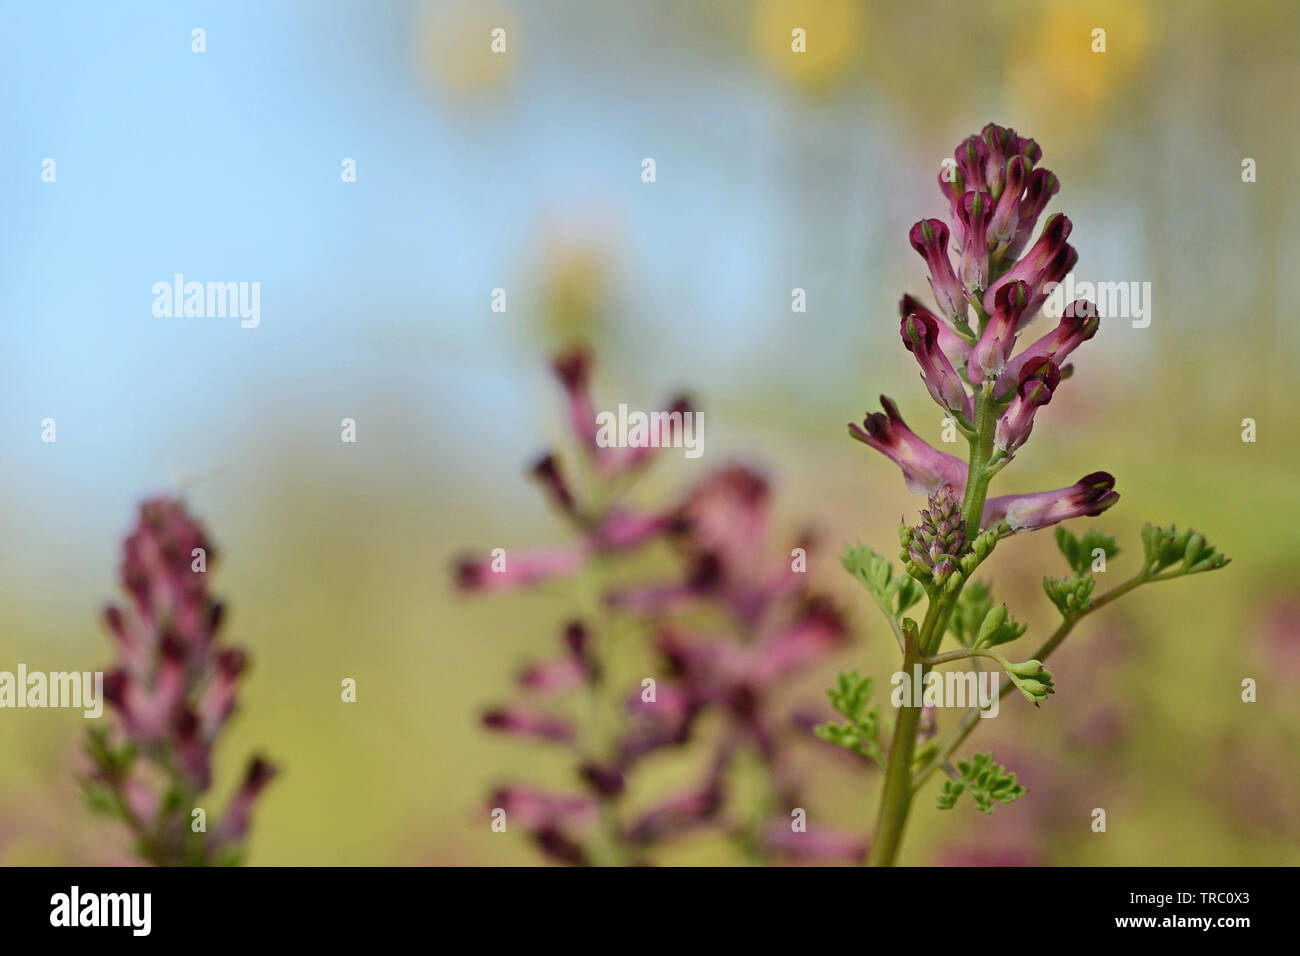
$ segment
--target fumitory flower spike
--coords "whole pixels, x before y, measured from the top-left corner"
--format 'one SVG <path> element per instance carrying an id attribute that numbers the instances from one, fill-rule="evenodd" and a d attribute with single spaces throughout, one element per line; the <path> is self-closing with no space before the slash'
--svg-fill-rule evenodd
<path id="1" fill-rule="evenodd" d="M 589 442 L 596 421 L 587 389 L 591 366 L 587 352 L 575 349 L 553 362 L 565 396 L 566 413 L 593 487 L 571 483 L 558 454 L 548 451 L 529 469 L 552 505 L 570 522 L 576 541 L 555 547 L 459 561 L 454 572 L 459 590 L 475 594 L 585 575 L 590 583 L 583 613 L 564 624 L 557 652 L 531 661 L 519 672 L 511 698 L 482 712 L 480 724 L 496 734 L 553 748 L 569 757 L 576 793 L 544 790 L 523 783 L 499 787 L 490 797 L 489 816 L 523 831 L 542 855 L 555 863 L 579 865 L 648 863 L 659 846 L 700 830 L 726 833 L 759 861 L 857 860 L 866 852 L 862 837 L 818 826 L 808 840 L 803 830 L 785 839 L 789 810 L 807 804 L 790 750 L 807 739 L 782 709 L 784 684 L 811 663 L 841 648 L 849 637 L 848 625 L 836 604 L 809 589 L 806 568 L 791 565 L 789 548 L 770 563 L 765 559 L 772 523 L 771 489 L 765 477 L 742 465 L 729 465 L 711 472 L 657 509 L 629 505 L 625 477 L 645 462 L 641 449 L 607 449 Z M 689 786 L 648 806 L 627 799 L 647 758 L 687 746 L 708 751 L 706 771 Z M 658 664 L 648 686 L 613 687 L 605 662 L 615 616 L 620 629 L 641 631 Z M 672 551 L 675 574 L 667 581 L 607 583 L 605 565 L 658 541 Z M 732 810 L 733 769 L 742 750 L 752 754 L 764 770 L 771 799 L 757 812 Z M 704 608 L 703 620 L 727 622 L 729 633 L 708 633 L 677 613 Z M 804 534 L 794 550 L 807 552 L 811 536 Z M 588 698 L 577 706 L 562 707 L 574 694 Z"/>
<path id="2" fill-rule="evenodd" d="M 193 826 L 192 813 L 212 784 L 212 752 L 236 706 L 237 685 L 248 669 L 248 654 L 241 648 L 222 644 L 223 605 L 208 591 L 209 570 L 217 554 L 203 526 L 189 515 L 182 501 L 156 497 L 141 504 L 137 524 L 125 541 L 120 580 L 130 599 L 127 607 L 109 606 L 104 615 L 117 656 L 115 664 L 104 676 L 104 696 L 117 713 L 117 725 L 89 733 L 85 749 L 91 766 L 81 783 L 92 806 L 123 821 L 132 832 L 138 857 L 154 865 L 206 865 L 240 863 L 256 801 L 277 770 L 261 756 L 252 757 L 222 815 L 200 829 Z"/>
<path id="3" fill-rule="evenodd" d="M 1098 333 L 1097 308 L 1085 299 L 1069 304 L 1056 327 L 1026 346 L 1019 337 L 1077 261 L 1070 218 L 1057 212 L 1044 222 L 1036 242 L 1030 243 L 1039 218 L 1060 188 L 1056 176 L 1040 166 L 1040 146 L 1009 128 L 991 124 L 963 141 L 938 179 L 951 216 L 955 250 L 949 251 L 949 227 L 939 219 L 922 219 L 910 229 L 909 242 L 926 261 L 934 308 L 907 294 L 899 305 L 902 342 L 918 363 L 929 395 L 954 418 L 970 446 L 966 461 L 935 448 L 907 427 L 892 400 L 881 397 L 883 409 L 848 427 L 851 437 L 886 456 L 900 468 L 909 491 L 929 496 L 917 525 L 900 529 L 902 575 L 882 556 L 859 545 L 844 560 L 888 618 L 903 656 L 901 673 L 918 675 L 935 666 L 993 660 L 1023 697 L 1037 707 L 1057 691 L 1044 660 L 1086 615 L 1146 583 L 1222 568 L 1228 561 L 1196 533 L 1149 525 L 1142 534 L 1146 559 L 1136 577 L 1097 596 L 1090 557 L 1119 553 L 1111 537 L 1090 533 L 1081 541 L 1059 527 L 1057 540 L 1071 565 L 1072 576 L 1044 579 L 1045 591 L 1062 613 L 1062 623 L 1029 659 L 1015 664 L 998 649 L 1026 633 L 1004 605 L 994 605 L 987 583 L 972 580 L 1000 539 L 1102 514 L 1118 502 L 1114 476 L 1100 469 L 1059 490 L 990 495 L 990 485 L 1030 441 L 1041 413 L 1074 370 L 1064 361 Z M 986 753 L 958 761 L 954 753 L 978 723 L 981 710 L 973 707 L 943 739 L 933 739 L 933 711 L 924 727 L 922 702 L 901 694 L 887 747 L 881 735 L 889 721 L 866 703 L 871 680 L 845 673 L 831 699 L 850 724 L 818 727 L 819 737 L 880 762 L 885 772 L 868 862 L 883 866 L 895 862 L 914 795 L 939 769 L 948 775 L 938 805 L 948 810 L 965 791 L 985 813 L 1026 793 L 1016 776 Z M 929 602 L 923 617 L 903 616 L 906 609 L 923 598 Z M 950 634 L 960 647 L 942 652 L 941 643 Z"/>

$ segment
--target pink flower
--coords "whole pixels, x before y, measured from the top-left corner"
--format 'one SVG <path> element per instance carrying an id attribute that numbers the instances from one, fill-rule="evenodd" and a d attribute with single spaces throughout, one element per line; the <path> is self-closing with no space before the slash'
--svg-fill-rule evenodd
<path id="1" fill-rule="evenodd" d="M 552 742 L 571 743 L 576 739 L 576 734 L 571 723 L 565 719 L 538 712 L 519 706 L 510 706 L 491 710 L 483 715 L 482 722 L 485 727 L 510 734 Z"/>
<path id="2" fill-rule="evenodd" d="M 966 323 L 967 307 L 965 292 L 954 271 L 947 250 L 949 232 L 947 227 L 940 219 L 931 219 L 918 222 L 911 228 L 910 237 L 912 246 L 925 260 L 930 272 L 930 283 L 940 310 L 945 318 L 962 326 Z"/>
<path id="3" fill-rule="evenodd" d="M 1031 292 L 1031 306 L 1023 313 L 1022 324 L 1027 323 L 1037 311 L 1032 304 L 1047 283 L 1060 281 L 1073 265 L 1078 256 L 1066 241 L 1072 229 L 1071 221 L 1059 212 L 1048 220 L 1040 237 L 1029 252 L 988 288 L 983 297 L 984 308 L 990 313 L 995 309 L 997 292 L 1004 286 L 1016 281 L 1024 281 L 1029 285 Z"/>
<path id="4" fill-rule="evenodd" d="M 459 559 L 456 564 L 456 584 L 460 590 L 468 592 L 489 592 L 516 589 L 558 578 L 570 577 L 580 570 L 590 553 L 588 544 L 584 541 L 580 545 L 527 551 L 512 551 L 493 557 Z"/>
<path id="5" fill-rule="evenodd" d="M 994 211 L 993 199 L 989 193 L 972 191 L 966 193 L 959 208 L 961 250 L 958 274 L 964 287 L 972 292 L 986 288 L 989 275 L 989 227 Z"/>
<path id="6" fill-rule="evenodd" d="M 1014 532 L 1038 530 L 1075 517 L 1099 515 L 1117 501 L 1119 496 L 1113 489 L 1115 479 L 1107 472 L 1095 472 L 1082 478 L 1073 485 L 1058 490 L 1022 495 L 1009 495 L 990 499 L 985 503 L 981 526 L 987 528 L 1005 519 Z"/>
<path id="7" fill-rule="evenodd" d="M 939 347 L 952 365 L 957 368 L 965 365 L 971 352 L 971 345 L 953 331 L 946 321 L 939 319 L 917 299 L 910 295 L 904 295 L 899 304 L 900 318 L 904 318 L 914 315 L 931 319 L 935 322 Z"/>
<path id="8" fill-rule="evenodd" d="M 1016 332 L 1020 318 L 1029 302 L 1029 288 L 1025 282 L 1014 282 L 1003 286 L 999 291 L 994 311 L 975 346 L 971 351 L 967 364 L 967 377 L 973 385 L 1000 375 L 1005 369 L 1016 340 Z"/>
<path id="9" fill-rule="evenodd" d="M 1009 457 L 1027 441 L 1030 435 L 1037 409 L 1049 403 L 1060 381 L 1060 371 L 1050 358 L 1034 359 L 1021 368 L 1017 392 L 1006 411 L 997 423 L 995 434 L 995 447 Z"/>
<path id="10" fill-rule="evenodd" d="M 1066 308 L 1063 318 L 1055 329 L 1040 338 L 1009 362 L 998 378 L 995 388 L 995 395 L 1003 396 L 1018 385 L 1021 370 L 1027 363 L 1041 359 L 1051 359 L 1060 367 L 1064 359 L 1080 345 L 1094 336 L 1100 326 L 1095 305 L 1085 300 L 1077 300 Z"/>
<path id="11" fill-rule="evenodd" d="M 971 398 L 967 393 L 963 382 L 940 347 L 938 341 L 939 322 L 928 315 L 911 315 L 902 319 L 900 333 L 905 346 L 916 358 L 922 370 L 922 378 L 935 401 L 941 406 L 968 421 L 972 414 Z"/>
<path id="12" fill-rule="evenodd" d="M 866 855 L 868 845 L 866 839 L 857 834 L 822 826 L 812 825 L 803 831 L 795 831 L 789 819 L 778 818 L 768 821 L 762 828 L 761 843 L 769 853 L 795 863 L 809 863 L 824 862 L 850 864 L 861 863 Z"/>
<path id="13" fill-rule="evenodd" d="M 86 750 L 94 767 L 83 783 L 92 791 L 107 791 L 135 830 L 138 851 L 145 861 L 161 865 L 227 863 L 247 834 L 255 800 L 276 771 L 266 760 L 255 758 L 223 821 L 209 836 L 189 830 L 189 809 L 211 785 L 212 751 L 236 705 L 237 684 L 247 670 L 248 656 L 241 648 L 222 646 L 217 637 L 223 619 L 222 606 L 208 591 L 209 568 L 216 555 L 203 527 L 189 516 L 181 502 L 160 497 L 142 503 L 136 527 L 125 540 L 121 577 L 132 606 L 108 608 L 104 616 L 117 654 L 116 665 L 105 673 L 104 695 L 121 719 L 114 729 L 90 733 Z"/>
<path id="14" fill-rule="evenodd" d="M 882 453 L 902 469 L 908 489 L 917 494 L 933 494 L 946 484 L 951 486 L 960 494 L 965 488 L 967 465 L 955 456 L 938 451 L 921 439 L 907 427 L 893 402 L 883 395 L 879 398 L 886 413 L 868 413 L 861 428 L 851 422 L 848 427 L 852 437 Z"/>

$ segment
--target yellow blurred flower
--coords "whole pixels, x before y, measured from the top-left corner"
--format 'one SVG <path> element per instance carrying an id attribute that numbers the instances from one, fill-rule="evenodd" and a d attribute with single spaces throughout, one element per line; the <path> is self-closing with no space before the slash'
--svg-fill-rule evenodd
<path id="1" fill-rule="evenodd" d="M 756 7 L 753 22 L 753 41 L 759 57 L 769 69 L 789 82 L 804 88 L 823 87 L 846 73 L 859 46 L 864 20 L 861 0 L 760 0 Z M 794 47 L 801 42 L 805 52 L 795 52 Z"/>
<path id="2" fill-rule="evenodd" d="M 418 12 L 413 35 L 413 52 L 421 72 L 439 89 L 455 96 L 465 96 L 502 86 L 512 73 L 518 54 L 518 18 L 513 6 L 493 0 L 426 0 Z M 504 52 L 494 52 L 493 43 L 504 48 Z M 505 32 L 493 35 L 498 29 Z"/>
<path id="3" fill-rule="evenodd" d="M 1140 0 L 1098 0 L 1085 4 L 1062 0 L 1023 18 L 1024 26 L 1013 32 L 1007 52 L 1006 78 L 1009 96 L 1047 126 L 1036 125 L 1040 139 L 1053 133 L 1090 132 L 1101 108 L 1132 79 L 1153 47 L 1152 22 L 1146 5 Z M 1102 41 L 1095 31 L 1104 30 L 1105 52 L 1094 52 L 1094 44 Z"/>

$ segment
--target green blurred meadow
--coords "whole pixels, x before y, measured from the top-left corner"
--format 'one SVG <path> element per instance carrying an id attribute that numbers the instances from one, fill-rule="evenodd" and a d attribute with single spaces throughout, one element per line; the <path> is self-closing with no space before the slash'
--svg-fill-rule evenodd
<path id="1" fill-rule="evenodd" d="M 144 388 L 152 406 L 121 413 L 121 438 L 97 445 L 93 460 L 55 457 L 82 435 L 71 426 L 38 458 L 25 452 L 0 474 L 0 669 L 97 669 L 111 660 L 99 610 L 120 595 L 114 573 L 137 500 L 159 490 L 181 491 L 221 548 L 212 587 L 230 603 L 228 638 L 249 648 L 254 665 L 218 754 L 214 802 L 222 804 L 249 752 L 266 752 L 281 768 L 254 817 L 251 864 L 498 865 L 540 862 L 522 836 L 490 832 L 486 795 L 507 780 L 574 786 L 564 754 L 481 730 L 481 711 L 514 695 L 513 677 L 527 660 L 551 655 L 559 625 L 589 601 L 590 580 L 495 597 L 455 594 L 450 569 L 457 554 L 562 543 L 566 529 L 523 473 L 539 451 L 568 441 L 547 355 L 574 340 L 593 344 L 597 407 L 648 406 L 676 387 L 690 390 L 707 419 L 704 458 L 663 457 L 636 496 L 653 504 L 730 459 L 755 464 L 774 481 L 777 555 L 804 525 L 819 530 L 810 573 L 849 610 L 855 642 L 788 688 L 790 706 L 820 707 L 837 671 L 856 666 L 886 686 L 897 649 L 866 594 L 838 565 L 845 545 L 861 541 L 888 553 L 919 506 L 892 465 L 844 434 L 886 392 L 919 434 L 938 444 L 940 420 L 897 336 L 897 298 L 929 293 L 906 231 L 915 219 L 946 214 L 934 177 L 955 143 L 991 120 L 1036 137 L 1063 187 L 1049 208 L 1072 217 L 1081 278 L 1152 282 L 1151 327 L 1107 321 L 993 493 L 1061 487 L 1099 468 L 1116 475 L 1119 504 L 1093 522 L 1125 548 L 1106 572 L 1118 582 L 1137 566 L 1143 522 L 1192 524 L 1233 560 L 1223 572 L 1148 587 L 1084 622 L 1052 661 L 1058 693 L 1039 710 L 1012 696 L 965 749 L 993 749 L 1029 783 L 1028 797 L 985 818 L 968 803 L 941 814 L 927 791 L 916 800 L 901 861 L 920 865 L 1017 846 L 1034 862 L 1099 865 L 1300 864 L 1300 615 L 1276 613 L 1300 601 L 1300 548 L 1291 507 L 1300 454 L 1293 389 L 1300 349 L 1285 283 L 1297 254 L 1300 7 L 1262 2 L 861 3 L 854 1 L 450 3 L 357 5 L 339 18 L 367 25 L 368 60 L 323 25 L 316 69 L 295 79 L 310 94 L 330 55 L 408 91 L 390 110 L 467 150 L 420 201 L 469 205 L 514 181 L 511 201 L 454 236 L 478 257 L 412 252 L 401 268 L 442 277 L 428 293 L 404 295 L 399 278 L 365 258 L 332 280 L 352 289 L 327 311 L 345 331 L 280 347 L 272 368 L 246 375 L 236 361 L 195 362 L 185 384 L 223 397 L 179 415 L 149 386 L 129 336 L 96 358 L 121 395 Z M 66 711 L 0 711 L 0 862 L 10 865 L 128 862 L 123 834 L 82 807 L 73 780 L 84 720 Z M 1039 579 L 1065 570 L 1048 532 L 1006 540 L 992 558 L 997 597 L 1030 625 L 1025 653 L 1056 624 Z M 799 753 L 812 817 L 867 834 L 873 822 L 880 775 L 848 765 L 812 738 Z M 654 757 L 632 799 L 646 803 L 696 778 L 702 750 Z M 721 837 L 684 837 L 655 861 L 733 865 L 745 859 Z M 610 679 L 634 686 L 650 663 L 646 634 L 619 631 Z M 324 212 L 355 247 L 385 242 L 383 214 Z M 41 389 L 20 379 L 4 426 L 33 441 Z M 627 581 L 667 575 L 671 557 L 661 545 L 613 570 Z M 508 24 L 516 52 L 500 63 L 482 38 L 495 22 Z M 47 361 L 36 340 L 22 340 L 5 367 Z M 319 316 L 319 302 L 288 290 L 281 306 Z M 362 423 L 356 446 L 337 440 L 343 414 Z M 789 54 L 790 27 L 808 30 L 809 53 Z M 488 310 L 490 288 L 510 289 L 508 314 Z M 659 182 L 638 181 L 644 155 L 658 157 Z M 737 800 L 757 799 L 758 773 L 745 772 Z M 1111 729 L 1099 737 L 1081 732 L 1101 708 Z M 792 287 L 808 289 L 808 313 L 790 313 Z M 314 16 L 306 5 L 280 4 L 287 23 Z M 1107 28 L 1108 52 L 1090 53 L 1091 29 Z M 358 702 L 340 703 L 342 678 L 357 679 Z M 1107 833 L 1090 832 L 1092 808 L 1107 808 Z M 1258 181 L 1242 182 L 1242 158 L 1257 160 Z M 1246 677 L 1258 682 L 1257 703 L 1240 699 Z M 175 481 L 162 462 L 201 477 Z"/>

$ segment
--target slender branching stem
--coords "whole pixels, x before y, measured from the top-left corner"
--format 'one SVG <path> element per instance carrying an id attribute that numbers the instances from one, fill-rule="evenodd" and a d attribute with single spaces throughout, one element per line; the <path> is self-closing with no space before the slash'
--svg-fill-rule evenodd
<path id="1" fill-rule="evenodd" d="M 872 866 L 890 866 L 895 862 L 910 808 L 913 793 L 912 772 L 921 708 L 907 705 L 899 709 L 890 747 L 878 816 L 868 861 Z M 986 383 L 976 394 L 974 411 L 975 433 L 971 439 L 967 484 L 961 513 L 969 538 L 978 533 L 990 479 L 989 469 L 997 418 L 991 383 Z M 931 593 L 928 607 L 915 646 L 909 640 L 904 650 L 903 671 L 911 673 L 914 665 L 921 664 L 922 677 L 928 668 L 925 658 L 937 650 L 960 591 L 948 594 L 936 588 Z"/>

